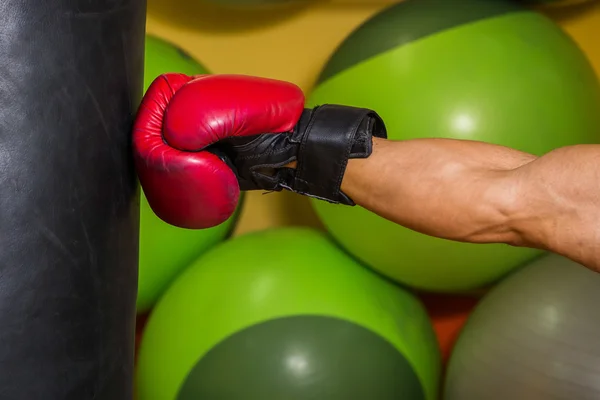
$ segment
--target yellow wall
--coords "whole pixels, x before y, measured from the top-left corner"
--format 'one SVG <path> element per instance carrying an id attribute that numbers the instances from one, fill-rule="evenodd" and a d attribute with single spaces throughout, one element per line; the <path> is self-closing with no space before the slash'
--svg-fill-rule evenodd
<path id="1" fill-rule="evenodd" d="M 396 1 L 392 0 L 330 0 L 319 0 L 306 7 L 283 7 L 269 10 L 241 11 L 225 10 L 200 4 L 202 0 L 148 0 L 148 32 L 176 43 L 205 65 L 212 73 L 237 73 L 268 77 L 290 81 L 299 85 L 308 94 L 321 69 L 337 46 L 360 24 L 374 14 Z M 265 195 L 259 192 L 251 192 L 246 194 L 246 201 L 235 234 L 282 225 L 299 225 L 320 226 L 307 198 L 284 192 Z M 551 15 L 585 47 L 600 73 L 600 15 L 600 1 L 592 9 L 573 7 L 574 12 L 568 12 L 563 9 L 554 9 Z"/>

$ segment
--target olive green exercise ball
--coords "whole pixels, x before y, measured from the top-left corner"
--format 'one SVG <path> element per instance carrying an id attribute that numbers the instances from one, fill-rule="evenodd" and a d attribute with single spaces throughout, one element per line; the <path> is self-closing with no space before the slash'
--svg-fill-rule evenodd
<path id="1" fill-rule="evenodd" d="M 600 308 L 600 275 L 556 254 L 549 254 L 520 269 L 499 284 L 482 299 L 463 328 L 451 355 L 445 381 L 444 400 L 534 400 L 541 399 L 564 400 L 600 400 Z"/>
<path id="2" fill-rule="evenodd" d="M 389 139 L 441 138 L 468 139 L 500 144 L 538 155 L 562 146 L 600 141 L 600 89 L 592 67 L 578 46 L 551 20 L 513 0 L 406 0 L 377 14 L 352 33 L 335 52 L 323 70 L 309 101 L 309 106 L 332 103 L 371 108 L 379 113 L 387 126 Z M 329 231 L 348 252 L 376 270 L 400 282 L 420 289 L 443 292 L 456 292 L 474 289 L 491 283 L 539 254 L 537 250 L 499 244 L 481 245 L 454 242 L 431 237 L 403 228 L 360 207 L 346 207 L 312 199 L 315 209 Z M 399 170 L 395 174 L 412 173 Z"/>
<path id="3" fill-rule="evenodd" d="M 346 400 L 350 399 L 405 400 L 436 400 L 440 378 L 440 356 L 434 331 L 423 306 L 413 295 L 358 264 L 330 241 L 325 233 L 313 229 L 289 227 L 251 233 L 230 239 L 204 254 L 176 280 L 157 304 L 149 318 L 141 343 L 136 374 L 136 386 L 140 400 L 187 400 L 208 399 L 231 400 Z"/>
<path id="4" fill-rule="evenodd" d="M 139 279 L 137 301 L 137 307 L 138 313 L 143 313 L 149 310 L 157 299 L 181 270 L 188 265 L 201 254 L 225 238 L 231 230 L 236 219 L 235 215 L 223 224 L 216 227 L 204 230 L 188 230 L 175 227 L 164 222 L 156 216 L 150 207 L 142 190 L 140 204 L 141 210 L 140 225 Z M 163 40 L 150 36 L 146 36 L 144 91 L 148 88 L 154 79 L 163 73 L 170 72 L 177 72 L 193 75 L 209 73 L 204 67 L 176 46 Z"/>

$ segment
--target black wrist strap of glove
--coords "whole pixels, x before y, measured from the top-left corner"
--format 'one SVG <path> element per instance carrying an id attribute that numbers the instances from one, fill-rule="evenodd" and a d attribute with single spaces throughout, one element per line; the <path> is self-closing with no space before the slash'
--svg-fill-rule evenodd
<path id="1" fill-rule="evenodd" d="M 341 186 L 349 158 L 367 158 L 372 152 L 372 136 L 387 138 L 385 126 L 380 117 L 373 111 L 368 109 L 334 105 L 324 105 L 305 111 L 297 126 L 293 136 L 297 134 L 302 137 L 292 138 L 300 140 L 294 181 L 290 182 L 293 190 L 301 194 L 335 203 L 354 205 L 353 201 L 341 191 Z"/>
<path id="2" fill-rule="evenodd" d="M 284 189 L 311 197 L 338 204 L 355 205 L 354 201 L 341 191 L 341 186 L 349 158 L 368 158 L 372 152 L 372 137 L 387 138 L 385 126 L 380 117 L 372 110 L 338 105 L 324 105 L 304 111 L 292 132 L 278 133 L 268 133 L 247 137 L 232 137 L 221 141 L 208 149 L 225 161 L 236 174 L 241 190 L 256 190 L 279 191 Z M 296 169 L 286 166 L 296 160 Z"/>

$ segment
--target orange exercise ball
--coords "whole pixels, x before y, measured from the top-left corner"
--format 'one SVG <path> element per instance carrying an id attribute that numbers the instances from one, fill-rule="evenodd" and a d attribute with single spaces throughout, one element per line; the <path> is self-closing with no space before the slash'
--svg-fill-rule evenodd
<path id="1" fill-rule="evenodd" d="M 455 343 L 463 327 L 472 311 L 478 303 L 481 297 L 478 295 L 462 295 L 423 293 L 418 296 L 424 305 L 434 328 L 437 338 L 442 358 L 443 365 L 447 363 Z"/>

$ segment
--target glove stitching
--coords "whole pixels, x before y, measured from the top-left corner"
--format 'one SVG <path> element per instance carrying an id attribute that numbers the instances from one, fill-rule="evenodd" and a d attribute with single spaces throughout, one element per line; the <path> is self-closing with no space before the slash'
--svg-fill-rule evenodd
<path id="1" fill-rule="evenodd" d="M 262 153 L 257 155 L 251 155 L 238 157 L 237 159 L 242 160 L 251 160 L 266 157 L 264 156 L 274 155 L 278 155 L 284 153 L 285 153 L 290 150 L 288 149 L 283 149 L 275 151 Z"/>

